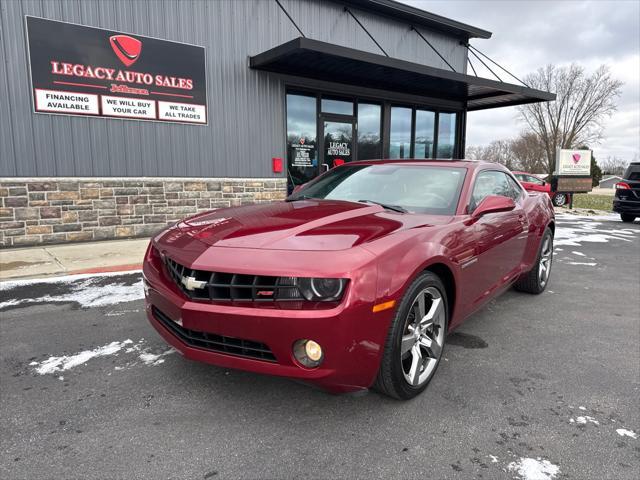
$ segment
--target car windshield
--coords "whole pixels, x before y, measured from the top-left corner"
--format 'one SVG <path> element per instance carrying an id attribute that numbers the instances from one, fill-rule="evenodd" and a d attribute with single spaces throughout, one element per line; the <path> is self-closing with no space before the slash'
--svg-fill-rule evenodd
<path id="1" fill-rule="evenodd" d="M 433 166 L 381 164 L 379 165 L 362 165 L 346 166 L 332 170 L 289 197 L 289 201 L 307 198 L 377 203 L 394 209 L 417 213 L 451 215 L 455 213 L 466 172 L 466 168 Z"/>

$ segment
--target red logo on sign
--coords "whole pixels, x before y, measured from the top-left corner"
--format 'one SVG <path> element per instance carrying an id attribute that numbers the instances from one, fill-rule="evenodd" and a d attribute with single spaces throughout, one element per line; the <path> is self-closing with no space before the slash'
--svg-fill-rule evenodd
<path id="1" fill-rule="evenodd" d="M 576 164 L 580 161 L 581 157 L 581 155 L 577 153 L 575 153 L 572 155 L 572 159 L 574 163 L 575 164 Z"/>
<path id="2" fill-rule="evenodd" d="M 305 137 L 301 137 L 299 142 L 302 146 L 305 142 Z"/>
<path id="3" fill-rule="evenodd" d="M 137 39 L 126 35 L 115 35 L 110 37 L 110 45 L 123 64 L 128 67 L 134 64 L 138 59 L 141 52 L 142 42 Z"/>

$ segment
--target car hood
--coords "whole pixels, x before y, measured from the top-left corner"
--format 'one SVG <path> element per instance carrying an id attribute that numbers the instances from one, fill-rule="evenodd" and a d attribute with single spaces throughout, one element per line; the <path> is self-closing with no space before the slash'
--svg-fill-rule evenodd
<path id="1" fill-rule="evenodd" d="M 279 250 L 342 250 L 354 247 L 403 230 L 445 222 L 450 217 L 444 217 L 398 213 L 386 210 L 381 206 L 342 201 L 324 200 L 304 200 L 292 202 L 280 202 L 222 209 L 198 215 L 178 223 L 176 227 L 181 233 L 211 246 L 241 248 L 255 248 Z"/>

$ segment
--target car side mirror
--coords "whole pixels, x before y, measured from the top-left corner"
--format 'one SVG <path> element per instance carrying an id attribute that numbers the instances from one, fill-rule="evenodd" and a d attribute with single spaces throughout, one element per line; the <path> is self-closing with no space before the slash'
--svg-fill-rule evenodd
<path id="1" fill-rule="evenodd" d="M 546 186 L 547 182 L 546 181 L 542 181 L 542 186 Z"/>
<path id="2" fill-rule="evenodd" d="M 508 197 L 499 195 L 489 195 L 483 199 L 473 212 L 471 217 L 475 220 L 486 214 L 493 213 L 504 212 L 513 210 L 516 206 L 514 200 Z"/>
<path id="3" fill-rule="evenodd" d="M 305 182 L 304 184 L 300 184 L 295 186 L 292 192 L 292 194 L 296 193 L 303 188 L 306 184 Z"/>

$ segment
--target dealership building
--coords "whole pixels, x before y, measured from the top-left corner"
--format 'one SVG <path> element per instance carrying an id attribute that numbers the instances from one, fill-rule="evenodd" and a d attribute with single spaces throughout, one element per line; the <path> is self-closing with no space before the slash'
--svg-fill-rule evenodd
<path id="1" fill-rule="evenodd" d="M 0 247 L 147 236 L 178 219 L 209 209 L 282 199 L 294 186 L 305 183 L 333 166 L 356 160 L 380 158 L 456 159 L 464 156 L 467 112 L 555 99 L 553 94 L 532 89 L 512 78 L 474 48 L 478 40 L 491 38 L 490 32 L 390 0 L 232 0 L 201 1 L 105 0 L 96 3 L 70 0 L 4 1 L 0 9 L 1 63 L 5 68 L 0 77 Z M 474 62 L 492 71 L 496 79 L 482 78 L 474 74 Z"/>

